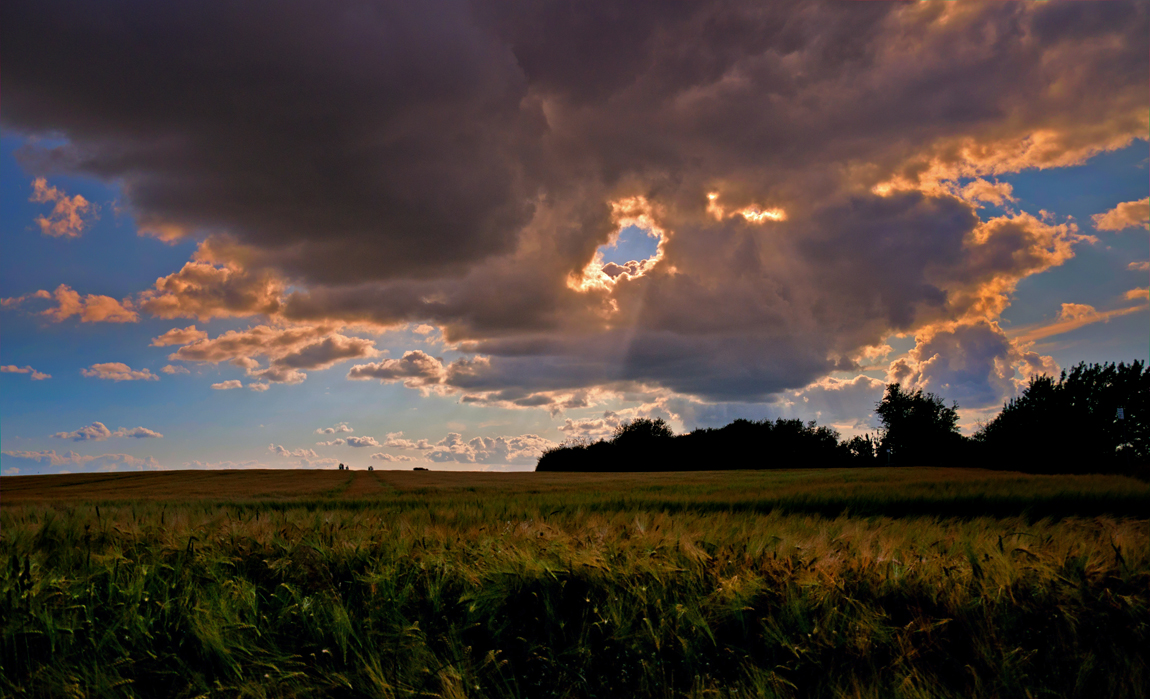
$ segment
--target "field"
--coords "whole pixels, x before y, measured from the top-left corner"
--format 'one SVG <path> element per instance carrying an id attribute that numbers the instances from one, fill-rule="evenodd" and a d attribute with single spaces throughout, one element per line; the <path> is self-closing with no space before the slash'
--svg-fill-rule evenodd
<path id="1" fill-rule="evenodd" d="M 1129 478 L 1100 476 L 1039 476 L 975 470 L 910 468 L 631 474 L 283 471 L 175 472 L 3 478 L 0 482 L 0 696 L 272 697 L 1146 697 L 1150 692 L 1150 485 Z"/>

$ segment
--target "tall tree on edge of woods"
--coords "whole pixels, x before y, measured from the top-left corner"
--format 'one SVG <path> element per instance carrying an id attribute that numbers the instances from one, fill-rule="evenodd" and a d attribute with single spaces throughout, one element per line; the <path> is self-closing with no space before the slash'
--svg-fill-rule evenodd
<path id="1" fill-rule="evenodd" d="M 947 407 L 941 398 L 932 393 L 925 393 L 920 389 L 913 392 L 904 391 L 898 382 L 887 386 L 883 399 L 876 404 L 876 412 L 882 424 L 880 446 L 880 454 L 887 454 L 892 465 L 909 466 L 942 464 L 954 460 L 963 439 L 957 428 L 957 402 Z"/>

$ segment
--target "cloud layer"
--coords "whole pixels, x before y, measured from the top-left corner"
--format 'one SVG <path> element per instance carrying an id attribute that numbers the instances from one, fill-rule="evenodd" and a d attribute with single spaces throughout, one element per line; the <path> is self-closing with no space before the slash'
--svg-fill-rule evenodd
<path id="1" fill-rule="evenodd" d="M 78 442 L 87 441 L 103 441 L 110 438 L 134 438 L 138 439 L 149 438 L 163 438 L 162 434 L 141 426 L 131 429 L 122 427 L 113 432 L 102 423 L 97 422 L 70 432 L 60 432 L 50 435 L 54 438 L 65 439 Z"/>
<path id="2" fill-rule="evenodd" d="M 264 385 L 304 381 L 308 372 L 359 358 L 347 378 L 401 383 L 413 389 L 458 394 L 465 403 L 560 410 L 593 405 L 598 391 L 659 391 L 692 405 L 787 400 L 835 371 L 859 371 L 866 351 L 894 333 L 914 335 L 919 345 L 890 374 L 975 404 L 997 402 L 1021 373 L 1050 363 L 1007 338 L 996 323 L 1020 280 L 1065 263 L 1092 240 L 1073 224 L 1017 212 L 983 220 L 984 206 L 1015 201 L 999 174 L 1070 165 L 1147 136 L 1150 10 L 1146 3 L 763 3 L 739 1 L 605 3 L 483 2 L 274 4 L 205 2 L 189 13 L 167 4 L 14 1 L 6 6 L 2 36 L 6 49 L 4 126 L 24 134 L 63 134 L 64 145 L 27 145 L 19 158 L 34 175 L 82 174 L 120 181 L 142 231 L 168 240 L 193 237 L 201 242 L 194 259 L 131 301 L 80 295 L 61 285 L 48 318 L 131 322 L 141 310 L 159 318 L 259 317 L 265 323 L 207 338 L 191 327 L 155 338 L 158 344 L 181 344 L 172 361 L 232 363 Z M 445 359 L 417 350 L 380 360 L 373 341 L 346 334 L 355 323 L 381 328 L 414 322 L 436 327 L 463 358 Z M 661 241 L 652 259 L 595 267 L 597 249 L 627 225 L 640 225 Z M 804 395 L 809 401 L 871 393 L 873 385 L 823 386 Z M 1095 221 L 1099 229 L 1145 220 L 1131 201 Z M 511 442 L 470 447 L 473 454 L 523 451 Z M 211 61 L 185 47 L 211 35 Z"/>

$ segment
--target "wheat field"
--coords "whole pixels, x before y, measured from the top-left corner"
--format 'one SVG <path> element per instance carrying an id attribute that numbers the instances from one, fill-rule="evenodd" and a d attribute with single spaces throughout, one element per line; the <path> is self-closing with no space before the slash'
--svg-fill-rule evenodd
<path id="1" fill-rule="evenodd" d="M 1145 697 L 1150 683 L 1150 486 L 1132 479 L 1100 476 L 1038 476 L 967 469 L 862 469 L 623 474 L 511 474 L 363 471 L 283 471 L 175 472 L 4 478 L 0 483 L 0 551 L 4 567 L 0 593 L 0 692 L 3 696 L 498 697 Z"/>

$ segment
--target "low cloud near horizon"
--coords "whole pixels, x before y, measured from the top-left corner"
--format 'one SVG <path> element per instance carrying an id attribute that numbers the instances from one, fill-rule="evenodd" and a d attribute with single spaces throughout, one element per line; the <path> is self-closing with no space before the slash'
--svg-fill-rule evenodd
<path id="1" fill-rule="evenodd" d="M 121 427 L 114 432 L 100 422 L 94 422 L 89 425 L 70 432 L 58 432 L 50 436 L 54 438 L 65 439 L 73 441 L 103 441 L 110 438 L 162 438 L 163 434 L 141 426 L 130 429 Z"/>

